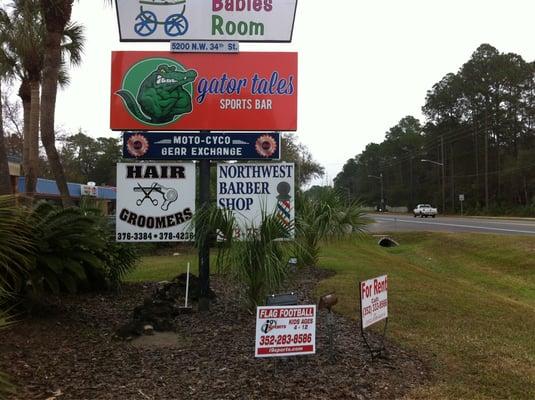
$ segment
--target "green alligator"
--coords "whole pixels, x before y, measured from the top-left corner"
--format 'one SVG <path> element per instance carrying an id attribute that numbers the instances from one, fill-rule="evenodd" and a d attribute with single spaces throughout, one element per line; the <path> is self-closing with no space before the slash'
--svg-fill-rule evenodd
<path id="1" fill-rule="evenodd" d="M 188 113 L 192 111 L 192 99 L 190 94 L 184 89 L 184 85 L 191 83 L 196 79 L 198 73 L 194 70 L 182 71 L 178 71 L 175 66 L 159 65 L 157 69 L 144 79 L 138 92 L 137 101 L 130 91 L 122 89 L 116 92 L 123 100 L 127 108 L 136 118 L 147 123 L 159 124 L 163 124 L 171 122 L 178 116 Z"/>

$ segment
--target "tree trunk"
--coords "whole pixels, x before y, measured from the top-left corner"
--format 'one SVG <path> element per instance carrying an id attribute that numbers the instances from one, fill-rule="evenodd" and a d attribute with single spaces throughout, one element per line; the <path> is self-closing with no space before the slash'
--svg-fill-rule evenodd
<path id="1" fill-rule="evenodd" d="M 27 169 L 25 169 L 25 191 L 28 196 L 34 196 L 36 191 L 39 156 L 39 128 L 40 106 L 40 81 L 30 81 L 31 93 L 30 116 L 27 140 L 28 154 L 28 158 Z"/>
<path id="2" fill-rule="evenodd" d="M 23 147 L 22 162 L 23 166 L 24 174 L 29 170 L 30 155 L 29 150 L 30 139 L 29 138 L 30 121 L 31 99 L 31 89 L 30 84 L 28 80 L 23 80 L 19 89 L 18 94 L 22 101 L 23 109 Z"/>
<path id="3" fill-rule="evenodd" d="M 4 136 L 3 121 L 3 117 L 0 111 L 0 195 L 12 194 L 13 192 L 11 184 L 7 154 Z M 1 82 L 0 80 L 0 110 L 2 110 Z"/>
<path id="4" fill-rule="evenodd" d="M 69 194 L 66 178 L 55 144 L 55 112 L 58 78 L 61 61 L 61 42 L 63 31 L 67 22 L 69 21 L 72 8 L 72 0 L 41 0 L 41 5 L 45 19 L 47 30 L 47 35 L 45 43 L 45 51 L 42 84 L 41 113 L 40 121 L 41 123 L 41 138 L 47 154 L 48 160 L 56 181 L 61 197 L 62 202 L 64 207 L 74 206 L 74 203 Z"/>

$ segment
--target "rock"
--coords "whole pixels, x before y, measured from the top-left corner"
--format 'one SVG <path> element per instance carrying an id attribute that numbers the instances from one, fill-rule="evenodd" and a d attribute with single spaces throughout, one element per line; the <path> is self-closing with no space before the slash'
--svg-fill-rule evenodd
<path id="1" fill-rule="evenodd" d="M 181 307 L 184 303 L 187 274 L 182 274 L 169 281 L 164 281 L 159 283 L 156 289 L 151 296 L 144 299 L 143 304 L 134 308 L 131 321 L 118 329 L 117 336 L 124 339 L 130 336 L 139 336 L 143 334 L 151 334 L 145 332 L 146 326 L 150 325 L 153 331 L 172 331 L 176 330 L 176 317 L 182 314 L 190 313 L 193 309 Z M 200 289 L 200 279 L 194 275 L 190 274 L 189 289 L 189 301 L 198 301 Z M 211 289 L 207 297 L 213 300 L 217 297 Z"/>
<path id="2" fill-rule="evenodd" d="M 143 327 L 143 333 L 146 335 L 153 335 L 154 333 L 154 327 L 152 325 L 148 324 Z"/>

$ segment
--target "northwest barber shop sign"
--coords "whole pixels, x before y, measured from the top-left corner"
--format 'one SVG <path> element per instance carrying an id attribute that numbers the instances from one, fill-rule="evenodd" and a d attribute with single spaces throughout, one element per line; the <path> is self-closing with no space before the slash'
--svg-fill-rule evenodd
<path id="1" fill-rule="evenodd" d="M 120 37 L 121 41 L 156 41 L 185 40 L 229 40 L 247 42 L 291 42 L 292 36 L 297 0 L 116 0 L 116 5 Z"/>
<path id="2" fill-rule="evenodd" d="M 152 163 L 133 164 L 119 163 L 117 167 L 117 199 L 116 222 L 116 240 L 123 242 L 158 242 L 193 241 L 194 234 L 189 225 L 195 211 L 195 166 L 191 163 L 168 163 L 164 164 Z"/>
<path id="3" fill-rule="evenodd" d="M 262 223 L 262 216 L 274 213 L 283 225 L 287 228 L 289 236 L 293 238 L 294 234 L 295 202 L 295 165 L 291 163 L 249 163 L 245 164 L 217 164 L 217 207 L 232 211 L 238 224 L 234 234 L 237 239 L 245 240 L 253 234 Z"/>

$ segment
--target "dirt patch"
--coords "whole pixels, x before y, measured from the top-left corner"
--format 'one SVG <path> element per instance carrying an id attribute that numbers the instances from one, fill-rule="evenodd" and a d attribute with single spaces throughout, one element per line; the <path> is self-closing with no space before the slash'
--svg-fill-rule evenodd
<path id="1" fill-rule="evenodd" d="M 131 342 L 131 345 L 137 348 L 180 348 L 189 347 L 192 342 L 188 339 L 180 336 L 174 332 L 155 332 L 151 335 L 142 335 L 133 339 Z"/>
<path id="2" fill-rule="evenodd" d="M 40 318 L 27 319 L 3 332 L 0 344 L 0 368 L 9 373 L 20 389 L 15 399 L 44 399 L 56 396 L 58 400 L 77 399 L 273 399 L 396 399 L 425 382 L 428 376 L 428 369 L 416 356 L 387 342 L 387 357 L 372 361 L 360 336 L 357 322 L 335 315 L 336 363 L 329 360 L 325 310 L 318 314 L 317 355 L 287 359 L 254 359 L 255 318 L 240 308 L 236 289 L 220 278 L 213 277 L 212 286 L 219 299 L 208 314 L 191 313 L 177 316 L 175 332 L 150 338 L 144 344 L 115 340 L 114 331 L 128 321 L 133 309 L 156 288 L 155 284 L 127 284 L 121 294 L 93 295 L 67 298 L 56 306 L 56 313 Z M 314 303 L 313 290 L 317 282 L 332 273 L 308 268 L 299 272 L 288 287 L 299 294 L 300 303 Z M 371 341 L 377 345 L 380 339 L 372 335 Z"/>

